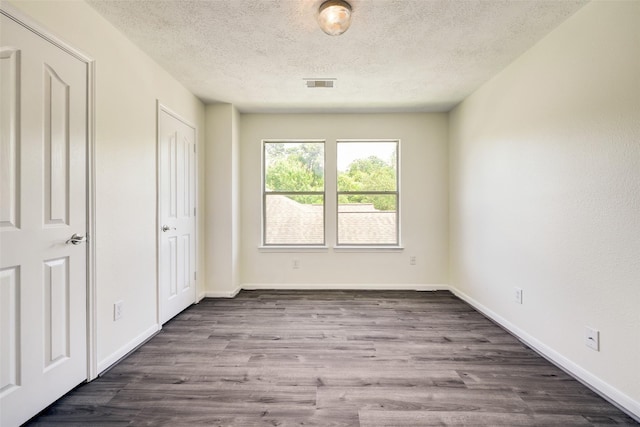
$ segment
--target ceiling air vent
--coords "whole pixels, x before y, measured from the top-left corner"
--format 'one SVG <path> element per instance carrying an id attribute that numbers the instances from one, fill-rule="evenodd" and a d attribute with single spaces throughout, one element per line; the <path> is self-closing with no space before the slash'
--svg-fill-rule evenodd
<path id="1" fill-rule="evenodd" d="M 330 79 L 304 79 L 307 88 L 334 88 L 335 86 L 336 81 L 335 77 Z"/>

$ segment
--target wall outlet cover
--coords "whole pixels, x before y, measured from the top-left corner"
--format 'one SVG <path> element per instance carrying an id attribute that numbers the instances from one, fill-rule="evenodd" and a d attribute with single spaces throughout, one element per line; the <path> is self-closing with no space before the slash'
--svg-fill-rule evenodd
<path id="1" fill-rule="evenodd" d="M 514 298 L 515 302 L 519 304 L 523 304 L 523 290 L 520 288 L 516 288 L 518 287 L 514 288 Z"/>
<path id="2" fill-rule="evenodd" d="M 122 302 L 121 300 L 114 303 L 114 312 L 113 317 L 114 315 L 114 321 L 116 321 L 122 318 L 123 312 L 123 300 Z"/>
<path id="3" fill-rule="evenodd" d="M 599 351 L 599 331 L 595 329 L 590 327 L 586 327 L 585 330 L 585 345 L 590 348 L 596 351 Z"/>

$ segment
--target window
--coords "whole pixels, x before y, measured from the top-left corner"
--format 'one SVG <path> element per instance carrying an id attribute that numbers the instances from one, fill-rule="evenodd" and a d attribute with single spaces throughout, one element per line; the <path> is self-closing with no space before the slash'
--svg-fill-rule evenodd
<path id="1" fill-rule="evenodd" d="M 337 245 L 383 245 L 394 246 L 399 244 L 399 231 L 398 210 L 399 202 L 398 179 L 398 155 L 399 141 L 389 140 L 379 141 L 337 141 L 337 196 L 338 200 L 337 219 Z"/>
<path id="2" fill-rule="evenodd" d="M 263 141 L 263 245 L 325 245 L 325 224 L 324 142 L 325 141 Z"/>

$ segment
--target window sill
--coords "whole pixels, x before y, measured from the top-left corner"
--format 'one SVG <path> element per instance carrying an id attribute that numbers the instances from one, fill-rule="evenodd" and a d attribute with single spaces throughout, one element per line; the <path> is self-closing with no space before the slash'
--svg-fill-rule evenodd
<path id="1" fill-rule="evenodd" d="M 400 246 L 337 246 L 333 247 L 333 252 L 399 252 L 404 250 L 404 247 Z"/>
<path id="2" fill-rule="evenodd" d="M 258 248 L 259 252 L 272 253 L 290 253 L 311 252 L 311 253 L 315 252 L 319 253 L 324 252 L 328 252 L 329 247 L 325 246 L 259 246 Z"/>
<path id="3" fill-rule="evenodd" d="M 330 248 L 327 246 L 295 246 L 259 246 L 257 251 L 265 253 L 299 253 L 303 252 L 316 253 L 321 253 L 328 252 Z M 350 252 L 355 253 L 359 252 L 363 253 L 368 252 L 399 252 L 404 251 L 404 247 L 400 246 L 335 246 L 331 248 L 333 252 Z"/>

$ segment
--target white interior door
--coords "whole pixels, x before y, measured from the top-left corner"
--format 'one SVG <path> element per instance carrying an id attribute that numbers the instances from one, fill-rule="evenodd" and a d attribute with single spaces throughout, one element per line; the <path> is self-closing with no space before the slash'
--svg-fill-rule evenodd
<path id="1" fill-rule="evenodd" d="M 0 82 L 0 365 L 0 425 L 8 427 L 21 424 L 87 378 L 87 298 L 87 247 L 84 241 L 87 225 L 86 182 L 87 116 L 87 65 L 4 15 L 1 15 Z M 77 240 L 69 241 L 75 233 Z"/>
<path id="2" fill-rule="evenodd" d="M 162 325 L 194 302 L 196 297 L 196 184 L 196 161 L 195 128 L 185 122 L 159 105 L 158 113 L 159 203 L 159 274 L 160 316 Z"/>

